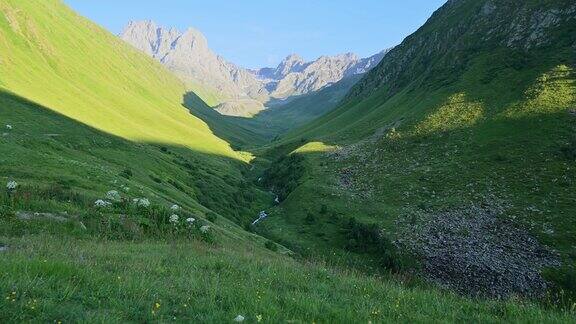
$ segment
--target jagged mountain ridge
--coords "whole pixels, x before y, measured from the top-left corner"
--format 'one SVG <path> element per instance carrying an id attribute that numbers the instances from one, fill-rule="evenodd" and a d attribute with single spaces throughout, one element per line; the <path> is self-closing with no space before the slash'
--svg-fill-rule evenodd
<path id="1" fill-rule="evenodd" d="M 356 75 L 363 74 L 369 71 L 379 63 L 388 51 L 387 49 L 373 56 L 361 59 L 356 54 L 348 53 L 332 56 L 323 56 L 311 62 L 306 62 L 300 56 L 293 54 L 284 59 L 275 69 L 271 68 L 264 68 L 253 72 L 258 78 L 266 83 L 266 88 L 271 92 L 271 96 L 275 98 L 285 98 L 296 95 L 301 95 L 306 94 L 320 90 L 341 80 Z"/>
<path id="2" fill-rule="evenodd" d="M 261 83 L 250 73 L 243 69 L 238 67 L 219 56 L 209 48 L 207 40 L 202 33 L 192 28 L 188 29 L 183 33 L 173 28 L 169 29 L 162 28 L 151 21 L 144 21 L 140 22 L 131 22 L 121 34 L 121 38 L 140 50 L 158 60 L 185 81 L 201 83 L 216 90 L 228 99 L 248 97 L 259 98 L 261 94 Z"/>
<path id="3" fill-rule="evenodd" d="M 263 104 L 272 99 L 285 99 L 292 96 L 309 94 L 351 76 L 365 73 L 377 65 L 384 56 L 387 50 L 370 57 L 361 59 L 357 55 L 350 53 L 333 56 L 323 56 L 309 63 L 299 56 L 292 53 L 275 68 L 265 68 L 257 70 L 248 70 L 229 62 L 211 50 L 206 39 L 202 33 L 192 28 L 182 32 L 175 29 L 164 28 L 151 21 L 130 22 L 120 36 L 126 42 L 158 60 L 187 83 L 199 84 L 218 93 L 220 105 L 215 108 L 223 114 L 239 116 L 255 114 L 264 108 Z"/>

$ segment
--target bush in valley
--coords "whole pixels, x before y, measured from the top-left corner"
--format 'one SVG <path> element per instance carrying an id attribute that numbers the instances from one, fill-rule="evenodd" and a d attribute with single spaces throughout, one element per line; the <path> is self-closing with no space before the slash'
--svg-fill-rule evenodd
<path id="1" fill-rule="evenodd" d="M 163 183 L 161 182 L 163 181 L 159 178 L 153 175 L 150 175 L 150 178 L 155 182 L 159 184 Z"/>
<path id="2" fill-rule="evenodd" d="M 255 230 L 254 226 L 250 223 L 245 223 L 243 227 L 245 231 L 252 233 L 256 232 L 255 231 Z"/>
<path id="3" fill-rule="evenodd" d="M 270 250 L 274 252 L 276 252 L 278 251 L 278 247 L 277 244 L 269 240 L 265 243 L 265 247 Z"/>
<path id="4" fill-rule="evenodd" d="M 124 178 L 128 179 L 132 178 L 133 174 L 133 171 L 131 169 L 127 168 L 125 169 L 124 170 L 120 172 L 120 176 L 124 177 Z"/>
<path id="5" fill-rule="evenodd" d="M 216 223 L 217 219 L 217 214 L 213 212 L 209 212 L 207 215 L 207 220 L 211 222 L 212 223 Z"/>
<path id="6" fill-rule="evenodd" d="M 359 222 L 354 218 L 350 218 L 344 226 L 344 231 L 348 240 L 346 247 L 349 251 L 371 255 L 384 268 L 394 272 L 398 272 L 404 268 L 404 260 L 392 242 L 380 229 L 376 224 L 366 224 Z"/>
<path id="7" fill-rule="evenodd" d="M 263 182 L 264 185 L 273 189 L 281 201 L 286 200 L 290 193 L 297 188 L 300 183 L 300 180 L 304 174 L 305 169 L 303 164 L 304 158 L 299 154 L 291 154 L 278 160 L 264 173 Z"/>
<path id="8" fill-rule="evenodd" d="M 552 283 L 552 287 L 548 292 L 546 299 L 550 305 L 564 309 L 573 310 L 576 304 L 576 268 L 573 266 L 562 266 L 564 267 L 546 269 L 543 273 L 544 277 L 550 282 Z"/>
<path id="9" fill-rule="evenodd" d="M 328 206 L 326 204 L 322 204 L 320 211 L 320 213 L 324 215 L 328 213 Z"/>
<path id="10" fill-rule="evenodd" d="M 316 222 L 316 218 L 315 215 L 310 212 L 308 212 L 306 218 L 305 216 L 305 220 L 306 224 L 311 225 L 315 223 Z"/>

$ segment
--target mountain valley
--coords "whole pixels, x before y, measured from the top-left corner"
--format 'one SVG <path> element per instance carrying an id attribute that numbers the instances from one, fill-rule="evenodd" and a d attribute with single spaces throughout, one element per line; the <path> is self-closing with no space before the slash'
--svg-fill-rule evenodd
<path id="1" fill-rule="evenodd" d="M 251 70 L 232 63 L 212 51 L 205 36 L 193 27 L 183 32 L 159 26 L 151 20 L 130 22 L 118 37 L 84 17 L 60 0 L 0 0 L 0 175 L 6 190 L 0 191 L 0 322 L 33 322 L 271 322 L 370 323 L 393 322 L 519 322 L 572 323 L 576 314 L 576 52 L 576 4 L 570 0 L 448 0 L 418 29 L 396 46 L 365 59 L 349 53 L 308 61 L 292 53 L 276 67 Z M 383 31 L 373 31 L 375 44 Z"/>

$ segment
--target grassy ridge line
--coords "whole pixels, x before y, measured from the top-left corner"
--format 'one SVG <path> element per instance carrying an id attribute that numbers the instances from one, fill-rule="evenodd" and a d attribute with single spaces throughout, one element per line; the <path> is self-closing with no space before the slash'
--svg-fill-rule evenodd
<path id="1" fill-rule="evenodd" d="M 111 34 L 74 13 L 59 1 L 51 0 L 37 2 L 1 0 L 0 28 L 2 36 L 0 44 L 3 53 L 0 78 L 4 87 L 21 96 L 37 102 L 67 116 L 108 133 L 136 141 L 182 145 L 201 152 L 241 159 L 225 142 L 215 137 L 205 123 L 189 114 L 181 105 L 185 89 L 184 85 L 156 62 L 126 45 Z"/>

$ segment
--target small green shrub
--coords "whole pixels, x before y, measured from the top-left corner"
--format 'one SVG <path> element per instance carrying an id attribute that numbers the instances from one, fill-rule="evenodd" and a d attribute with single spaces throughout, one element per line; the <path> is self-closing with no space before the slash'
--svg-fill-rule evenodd
<path id="1" fill-rule="evenodd" d="M 576 305 L 576 268 L 573 266 L 565 266 L 560 268 L 554 268 L 545 270 L 543 274 L 546 279 L 553 284 L 547 295 L 547 301 L 549 304 L 562 309 L 573 309 L 574 305 Z"/>
<path id="2" fill-rule="evenodd" d="M 576 160 L 576 137 L 570 140 L 569 143 L 562 147 L 560 150 L 562 154 L 566 159 L 571 160 Z"/>
<path id="3" fill-rule="evenodd" d="M 120 172 L 120 176 L 124 177 L 124 178 L 128 179 L 132 178 L 133 174 L 133 171 L 131 169 L 127 168 L 125 169 L 124 170 Z"/>
<path id="4" fill-rule="evenodd" d="M 212 212 L 209 212 L 207 215 L 207 220 L 211 222 L 212 223 L 216 223 L 218 217 L 216 213 Z"/>
<path id="5" fill-rule="evenodd" d="M 364 224 L 357 221 L 353 218 L 350 218 L 345 226 L 344 231 L 348 239 L 348 243 L 346 249 L 353 252 L 371 255 L 383 268 L 394 272 L 398 272 L 404 269 L 408 263 L 403 256 L 400 255 L 397 249 L 389 238 L 384 235 L 384 234 L 376 224 Z"/>
<path id="6" fill-rule="evenodd" d="M 153 175 L 148 176 L 155 182 L 159 184 L 161 184 L 163 181 L 159 178 Z"/>
<path id="7" fill-rule="evenodd" d="M 251 223 L 245 223 L 243 227 L 245 231 L 252 233 L 254 232 L 254 228 Z"/>
<path id="8" fill-rule="evenodd" d="M 309 212 L 308 211 L 306 218 L 305 216 L 305 220 L 306 224 L 311 225 L 315 223 L 316 222 L 316 218 L 315 215 Z"/>
<path id="9" fill-rule="evenodd" d="M 278 245 L 271 241 L 267 241 L 265 244 L 265 247 L 270 250 L 274 252 L 277 252 L 278 250 Z"/>

